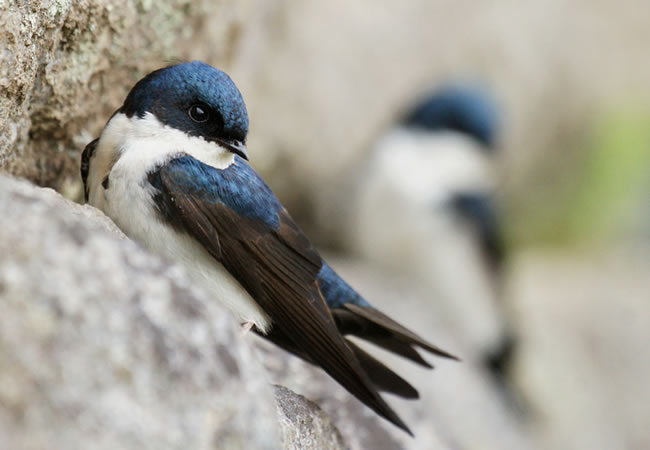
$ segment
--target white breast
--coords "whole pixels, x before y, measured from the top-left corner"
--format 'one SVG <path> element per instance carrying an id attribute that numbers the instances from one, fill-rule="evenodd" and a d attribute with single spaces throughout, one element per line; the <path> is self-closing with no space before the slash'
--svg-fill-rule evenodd
<path id="1" fill-rule="evenodd" d="M 149 172 L 175 155 L 183 153 L 188 154 L 216 168 L 225 168 L 234 162 L 234 155 L 215 144 L 202 139 L 189 137 L 181 132 L 162 125 L 154 116 L 148 115 L 141 119 L 134 117 L 130 119 L 122 114 L 116 114 L 103 131 L 96 152 L 91 162 L 89 177 L 89 202 L 105 212 L 125 234 L 148 249 L 170 260 L 179 262 L 185 266 L 192 277 L 213 295 L 214 299 L 233 312 L 239 320 L 253 322 L 261 331 L 267 331 L 271 323 L 270 318 L 225 268 L 206 251 L 198 241 L 186 234 L 177 232 L 161 221 L 152 199 L 154 190 L 145 178 Z M 102 182 L 110 172 L 108 189 L 104 189 Z"/>
<path id="2" fill-rule="evenodd" d="M 372 160 L 357 187 L 355 205 L 347 234 L 356 250 L 372 259 L 382 262 L 393 262 L 397 267 L 402 265 L 400 256 L 407 251 L 422 252 L 422 242 L 434 242 L 437 247 L 446 240 L 449 234 L 465 234 L 466 230 L 460 228 L 448 212 L 448 203 L 454 194 L 460 192 L 488 192 L 492 190 L 492 181 L 489 162 L 481 151 L 470 141 L 462 136 L 452 133 L 446 134 L 418 133 L 398 128 L 389 133 L 380 140 L 374 152 Z"/>
<path id="3" fill-rule="evenodd" d="M 355 203 L 348 227 L 349 242 L 356 252 L 392 270 L 405 272 L 414 277 L 434 295 L 436 309 L 476 348 L 490 347 L 499 340 L 502 326 L 501 316 L 496 306 L 492 285 L 473 231 L 452 214 L 447 203 L 453 194 L 460 192 L 491 192 L 493 184 L 489 162 L 483 153 L 472 142 L 457 134 L 416 133 L 409 130 L 396 129 L 383 138 L 376 147 L 372 161 L 357 188 Z"/>

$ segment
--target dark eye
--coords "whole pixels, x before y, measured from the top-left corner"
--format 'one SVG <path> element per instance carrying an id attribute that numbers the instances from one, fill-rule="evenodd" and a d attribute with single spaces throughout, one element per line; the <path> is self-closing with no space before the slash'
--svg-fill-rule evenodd
<path id="1" fill-rule="evenodd" d="M 199 104 L 195 104 L 190 107 L 188 111 L 189 117 L 194 121 L 199 123 L 206 122 L 209 118 L 209 112 L 207 107 L 203 105 Z"/>

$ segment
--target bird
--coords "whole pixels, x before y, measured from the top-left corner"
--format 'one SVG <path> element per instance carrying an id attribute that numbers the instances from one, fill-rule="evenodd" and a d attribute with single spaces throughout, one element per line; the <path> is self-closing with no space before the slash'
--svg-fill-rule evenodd
<path id="1" fill-rule="evenodd" d="M 130 238 L 152 252 L 184 265 L 194 282 L 234 315 L 244 329 L 250 329 L 290 352 L 321 368 L 353 395 L 383 418 L 412 435 L 410 429 L 381 396 L 380 391 L 393 393 L 409 399 L 418 398 L 418 391 L 405 380 L 345 336 L 357 336 L 427 367 L 431 367 L 418 352 L 420 348 L 441 357 L 457 359 L 454 355 L 430 343 L 370 305 L 326 263 L 269 187 L 250 164 L 246 141 L 249 125 L 248 113 L 241 93 L 226 73 L 201 61 L 174 64 L 151 72 L 133 86 L 123 103 L 108 120 L 99 137 L 88 144 L 82 154 L 80 167 L 86 201 L 104 212 Z"/>
<path id="2" fill-rule="evenodd" d="M 493 157 L 498 146 L 501 117 L 497 104 L 486 90 L 468 82 L 451 82 L 437 87 L 424 95 L 377 139 L 361 166 L 356 168 L 345 190 L 348 205 L 339 226 L 345 247 L 368 261 L 416 279 L 431 295 L 433 308 L 455 333 L 466 359 L 478 361 L 491 372 L 503 371 L 513 351 L 515 340 L 497 298 L 506 254 L 502 231 L 502 222 L 496 193 Z"/>

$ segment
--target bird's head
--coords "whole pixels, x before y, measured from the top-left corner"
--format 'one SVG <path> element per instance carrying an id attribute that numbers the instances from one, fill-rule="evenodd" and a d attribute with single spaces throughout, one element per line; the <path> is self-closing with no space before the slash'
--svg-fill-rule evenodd
<path id="1" fill-rule="evenodd" d="M 203 62 L 196 61 L 177 64 L 154 71 L 142 79 L 132 88 L 119 112 L 130 118 L 134 116 L 143 117 L 148 113 L 152 114 L 163 124 L 195 137 L 200 137 L 208 141 L 213 142 L 248 160 L 245 144 L 249 124 L 247 111 L 241 93 L 227 74 Z"/>
<path id="2" fill-rule="evenodd" d="M 409 128 L 414 128 L 434 132 L 447 130 L 461 133 L 471 137 L 483 145 L 483 148 L 488 149 L 494 145 L 497 137 L 499 125 L 499 113 L 495 104 L 488 94 L 477 88 L 469 85 L 456 84 L 443 87 L 422 99 L 406 116 L 403 120 L 403 125 Z"/>

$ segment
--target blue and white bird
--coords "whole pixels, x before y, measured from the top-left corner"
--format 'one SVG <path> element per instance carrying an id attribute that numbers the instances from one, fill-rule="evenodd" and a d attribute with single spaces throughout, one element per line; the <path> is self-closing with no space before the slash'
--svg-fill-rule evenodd
<path id="1" fill-rule="evenodd" d="M 249 164 L 245 145 L 249 122 L 242 96 L 227 74 L 204 63 L 198 61 L 174 65 L 152 72 L 134 86 L 121 107 L 114 113 L 97 139 L 88 144 L 82 156 L 81 172 L 87 201 L 102 210 L 130 237 L 155 253 L 183 264 L 198 283 L 240 321 L 275 343 L 323 369 L 351 393 L 384 418 L 410 433 L 407 426 L 379 395 L 378 391 L 388 391 L 407 398 L 417 398 L 418 392 L 398 375 L 348 340 L 343 335 L 356 335 L 427 366 L 416 347 L 444 357 L 453 358 L 450 354 L 429 343 L 374 308 L 362 298 L 326 264 L 267 185 Z"/>
<path id="2" fill-rule="evenodd" d="M 414 279 L 432 297 L 430 309 L 454 331 L 465 359 L 486 362 L 491 366 L 498 366 L 510 353 L 512 342 L 504 316 L 496 297 L 499 269 L 503 259 L 498 213 L 495 204 L 495 180 L 492 156 L 498 136 L 499 116 L 497 106 L 484 91 L 468 84 L 454 84 L 443 87 L 426 96 L 396 125 L 383 134 L 371 151 L 364 167 L 355 170 L 354 183 L 346 197 L 350 205 L 342 225 L 347 246 L 360 255 L 394 272 L 400 272 Z"/>

